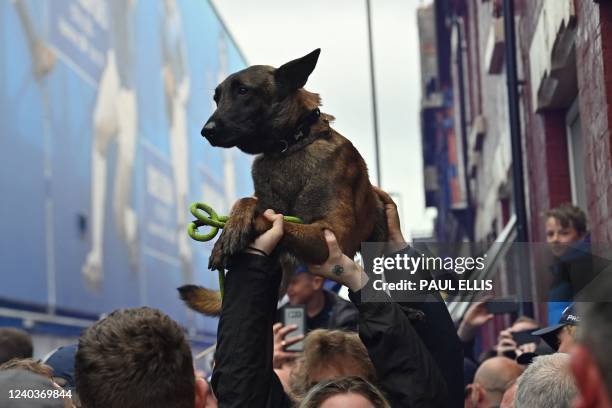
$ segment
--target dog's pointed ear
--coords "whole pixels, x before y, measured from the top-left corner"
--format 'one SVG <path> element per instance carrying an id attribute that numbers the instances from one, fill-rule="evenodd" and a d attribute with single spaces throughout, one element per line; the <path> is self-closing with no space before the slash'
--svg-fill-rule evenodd
<path id="1" fill-rule="evenodd" d="M 275 75 L 276 81 L 288 91 L 293 91 L 303 87 L 306 83 L 309 76 L 313 71 L 317 63 L 320 52 L 319 48 L 300 58 L 291 61 L 283 65 L 276 70 Z"/>

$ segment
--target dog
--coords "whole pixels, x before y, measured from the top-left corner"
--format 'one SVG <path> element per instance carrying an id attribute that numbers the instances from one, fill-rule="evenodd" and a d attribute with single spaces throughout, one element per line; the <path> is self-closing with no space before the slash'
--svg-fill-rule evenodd
<path id="1" fill-rule="evenodd" d="M 209 268 L 223 270 L 231 256 L 245 249 L 254 238 L 272 226 L 261 214 L 267 209 L 272 209 L 278 213 L 300 217 L 304 224 L 285 223 L 283 237 L 276 252 L 284 271 L 284 282 L 299 264 L 322 264 L 329 256 L 323 229 L 333 231 L 343 252 L 351 258 L 360 250 L 361 241 L 387 241 L 387 222 L 383 204 L 370 183 L 365 161 L 350 141 L 331 128 L 330 123 L 334 118 L 319 111 L 321 103 L 319 95 L 303 89 L 320 56 L 320 48 L 310 53 L 276 68 L 262 65 L 254 65 L 231 75 L 215 88 L 214 99 L 218 107 L 205 124 L 201 133 L 212 146 L 227 148 L 236 147 L 247 154 L 258 155 L 251 166 L 256 198 L 242 198 L 234 205 L 222 233 L 213 248 L 209 262 Z M 192 309 L 208 315 L 216 315 L 221 311 L 220 297 L 215 292 L 191 285 L 179 288 L 182 298 Z"/>

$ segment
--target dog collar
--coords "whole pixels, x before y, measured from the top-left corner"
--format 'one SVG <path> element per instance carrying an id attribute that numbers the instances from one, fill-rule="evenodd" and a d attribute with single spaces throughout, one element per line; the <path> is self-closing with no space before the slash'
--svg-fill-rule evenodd
<path id="1" fill-rule="evenodd" d="M 319 108 L 315 108 L 303 119 L 301 124 L 291 138 L 281 140 L 282 148 L 279 153 L 284 153 L 292 146 L 309 135 L 311 126 L 319 120 L 320 116 L 320 112 Z"/>

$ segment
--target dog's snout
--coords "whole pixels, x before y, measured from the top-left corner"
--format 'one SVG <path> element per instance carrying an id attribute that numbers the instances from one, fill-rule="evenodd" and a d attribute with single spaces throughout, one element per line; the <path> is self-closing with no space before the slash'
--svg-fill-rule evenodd
<path id="1" fill-rule="evenodd" d="M 201 132 L 202 136 L 207 137 L 211 137 L 215 135 L 216 125 L 215 121 L 208 121 L 203 128 Z"/>

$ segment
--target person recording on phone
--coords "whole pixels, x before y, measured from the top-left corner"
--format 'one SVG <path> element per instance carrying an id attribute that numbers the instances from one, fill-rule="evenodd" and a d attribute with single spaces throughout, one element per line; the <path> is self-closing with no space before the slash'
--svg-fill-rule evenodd
<path id="1" fill-rule="evenodd" d="M 273 326 L 281 277 L 281 272 L 273 260 L 274 250 L 283 235 L 283 221 L 281 215 L 269 210 L 263 214 L 273 224 L 272 228 L 257 238 L 246 251 L 233 257 L 229 262 L 225 282 L 225 291 L 219 324 L 215 367 L 212 378 L 212 389 L 221 407 L 288 407 L 292 404 L 273 368 Z M 448 407 L 447 386 L 440 369 L 408 318 L 399 305 L 390 301 L 375 303 L 361 302 L 361 290 L 367 290 L 368 279 L 363 269 L 343 254 L 332 231 L 324 231 L 330 255 L 324 265 L 311 265 L 309 269 L 311 273 L 331 279 L 349 287 L 349 296 L 359 311 L 359 339 L 363 342 L 376 373 L 377 384 L 385 394 L 392 406 L 405 407 Z M 332 268 L 340 264 L 344 272 L 339 275 L 333 273 Z M 320 376 L 316 381 L 321 381 L 334 378 L 333 374 Z M 350 371 L 342 375 L 353 375 Z"/>
<path id="2" fill-rule="evenodd" d="M 277 323 L 273 326 L 274 342 L 274 369 L 282 369 L 285 363 L 293 363 L 303 349 L 303 344 L 302 340 L 306 334 L 317 329 L 336 329 L 352 331 L 357 331 L 358 311 L 352 303 L 341 298 L 335 293 L 324 288 L 325 278 L 314 274 L 310 273 L 306 266 L 299 268 L 289 282 L 287 290 L 288 304 L 279 309 L 277 315 Z"/>

